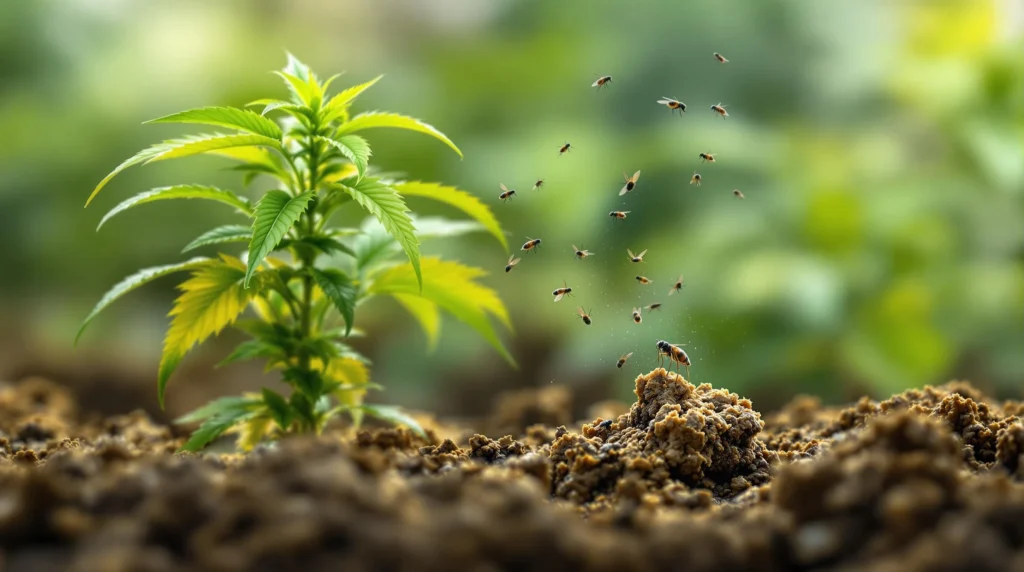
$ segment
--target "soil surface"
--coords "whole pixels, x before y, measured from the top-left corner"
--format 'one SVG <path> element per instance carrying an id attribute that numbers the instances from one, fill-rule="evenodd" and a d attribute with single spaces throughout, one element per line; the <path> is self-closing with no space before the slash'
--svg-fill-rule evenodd
<path id="1" fill-rule="evenodd" d="M 320 438 L 291 438 L 246 455 L 174 455 L 183 438 L 139 412 L 106 419 L 83 419 L 65 390 L 38 378 L 0 387 L 0 571 L 55 570 L 67 571 L 494 570 L 894 570 L 1024 570 L 1024 403 L 996 403 L 963 382 L 909 391 L 880 402 L 864 399 L 849 408 L 826 408 L 812 398 L 798 398 L 781 411 L 764 417 L 744 398 L 659 369 L 636 379 L 636 403 L 595 405 L 593 419 L 572 424 L 570 393 L 558 387 L 509 395 L 475 431 L 422 418 L 430 437 L 422 440 L 404 429 L 336 427 Z"/>

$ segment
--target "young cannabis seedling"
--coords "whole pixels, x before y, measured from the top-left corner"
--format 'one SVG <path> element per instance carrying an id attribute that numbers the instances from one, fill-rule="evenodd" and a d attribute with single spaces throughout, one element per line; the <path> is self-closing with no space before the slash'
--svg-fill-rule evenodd
<path id="1" fill-rule="evenodd" d="M 188 244 L 182 251 L 247 242 L 247 252 L 239 256 L 224 253 L 141 270 L 112 287 L 85 319 L 78 336 L 99 312 L 128 292 L 159 277 L 177 272 L 190 272 L 171 311 L 158 374 L 158 397 L 162 407 L 167 383 L 189 349 L 230 325 L 251 336 L 221 363 L 258 358 L 281 372 L 288 394 L 264 388 L 260 394 L 219 398 L 177 421 L 202 423 L 182 448 L 196 451 L 227 431 L 240 431 L 239 446 L 247 450 L 266 437 L 289 432 L 319 432 L 330 418 L 348 412 L 357 424 L 365 413 L 423 432 L 413 419 L 394 407 L 362 403 L 366 390 L 380 388 L 369 381 L 368 361 L 344 342 L 352 333 L 357 306 L 374 295 L 392 296 L 422 325 L 432 347 L 439 335 L 439 309 L 447 310 L 476 330 L 508 361 L 512 361 L 489 321 L 491 315 L 510 328 L 508 312 L 494 291 L 477 282 L 484 270 L 432 257 L 421 258 L 420 239 L 486 229 L 508 250 L 504 234 L 490 209 L 470 193 L 435 183 L 390 181 L 371 175 L 369 142 L 356 133 L 375 128 L 399 128 L 426 133 L 462 154 L 444 134 L 426 123 L 399 114 L 371 111 L 350 117 L 349 108 L 355 98 L 381 78 L 343 90 L 329 98 L 326 91 L 336 76 L 323 81 L 291 55 L 286 67 L 278 72 L 290 93 L 289 100 L 263 99 L 250 103 L 263 113 L 229 107 L 203 107 L 155 119 L 151 123 L 191 123 L 231 130 L 170 140 L 149 147 L 119 165 L 96 186 L 87 202 L 87 206 L 114 176 L 133 165 L 210 153 L 236 161 L 246 184 L 258 175 L 271 178 L 277 187 L 254 202 L 229 190 L 193 184 L 156 188 L 123 201 L 104 216 L 100 226 L 116 215 L 144 203 L 175 199 L 204 199 L 225 204 L 252 221 L 251 225 L 230 224 L 209 230 Z M 412 218 L 405 204 L 406 197 L 431 198 L 466 212 L 475 222 Z M 373 215 L 359 228 L 340 228 L 329 224 L 333 214 L 352 204 Z M 247 308 L 253 309 L 254 319 L 237 320 Z"/>

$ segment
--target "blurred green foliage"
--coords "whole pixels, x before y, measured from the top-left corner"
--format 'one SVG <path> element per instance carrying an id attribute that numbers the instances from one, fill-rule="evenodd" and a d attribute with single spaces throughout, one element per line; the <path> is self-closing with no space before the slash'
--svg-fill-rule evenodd
<path id="1" fill-rule="evenodd" d="M 366 347 L 391 401 L 451 411 L 463 400 L 514 386 L 553 382 L 605 386 L 616 396 L 628 396 L 633 375 L 654 365 L 656 339 L 688 343 L 694 380 L 724 386 L 772 406 L 798 390 L 836 399 L 961 378 L 1019 396 L 1024 359 L 1024 9 L 1015 0 L 675 2 L 478 2 L 468 1 L 82 1 L 5 2 L 0 11 L 0 238 L 7 247 L 0 254 L 0 333 L 27 337 L 52 352 L 68 352 L 76 324 L 102 289 L 140 266 L 177 260 L 181 245 L 218 220 L 185 204 L 131 213 L 93 233 L 98 217 L 80 210 L 91 185 L 131 152 L 163 133 L 138 128 L 141 121 L 212 101 L 240 105 L 278 87 L 268 73 L 289 49 L 317 69 L 347 69 L 350 84 L 384 73 L 373 102 L 438 124 L 466 152 L 464 161 L 413 138 L 383 134 L 374 163 L 386 170 L 400 165 L 426 180 L 444 180 L 492 202 L 513 243 L 540 236 L 545 246 L 506 275 L 502 250 L 492 241 L 435 241 L 430 247 L 452 258 L 494 269 L 486 281 L 508 302 L 517 333 L 509 341 L 523 369 L 515 373 L 454 320 L 435 354 L 395 306 L 382 307 L 381 321 L 362 324 L 378 342 Z M 163 284 L 97 322 L 92 351 L 154 363 L 172 284 Z M 98 213 L 137 190 L 190 179 L 238 190 L 239 179 L 214 158 L 127 172 L 100 197 Z M 643 271 L 655 284 L 638 287 L 624 249 L 649 250 Z M 637 190 L 620 199 L 621 171 L 643 170 Z M 662 311 L 632 325 L 630 307 L 663 301 Z M 654 101 L 675 96 L 690 106 L 682 119 Z M 577 297 L 552 305 L 549 292 L 566 280 Z M 507 206 L 497 202 L 499 181 L 521 194 Z M 593 308 L 594 327 L 582 326 L 572 304 Z M 613 74 L 614 83 L 598 92 L 588 87 L 598 74 Z M 679 273 L 687 277 L 682 296 L 664 296 Z M 597 253 L 583 262 L 572 260 L 571 243 Z M 728 104 L 729 119 L 715 117 L 708 105 Z M 610 221 L 607 212 L 632 210 L 627 221 Z M 718 154 L 714 166 L 698 162 L 702 150 Z M 624 369 L 614 369 L 616 358 L 637 351 Z M 704 176 L 701 188 L 686 184 L 695 169 Z M 543 191 L 528 191 L 536 178 L 547 180 Z M 574 151 L 558 157 L 557 149 L 568 140 Z M 710 55 L 717 50 L 731 60 L 721 65 Z"/>

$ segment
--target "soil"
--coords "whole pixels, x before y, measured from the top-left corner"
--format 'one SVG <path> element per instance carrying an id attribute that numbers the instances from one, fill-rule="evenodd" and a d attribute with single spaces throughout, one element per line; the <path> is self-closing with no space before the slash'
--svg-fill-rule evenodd
<path id="1" fill-rule="evenodd" d="M 1023 570 L 1024 558 L 1024 403 L 997 403 L 963 382 L 909 391 L 880 402 L 864 399 L 849 407 L 829 408 L 806 396 L 763 418 L 746 398 L 706 385 L 695 386 L 660 368 L 637 379 L 635 404 L 599 403 L 593 419 L 571 424 L 571 394 L 558 388 L 512 394 L 475 430 L 422 417 L 430 438 L 420 439 L 405 429 L 336 427 L 320 438 L 291 438 L 244 456 L 232 454 L 173 454 L 184 439 L 140 412 L 103 419 L 82 417 L 66 390 L 37 378 L 0 388 L 0 571 L 369 570 L 820 570 Z"/>

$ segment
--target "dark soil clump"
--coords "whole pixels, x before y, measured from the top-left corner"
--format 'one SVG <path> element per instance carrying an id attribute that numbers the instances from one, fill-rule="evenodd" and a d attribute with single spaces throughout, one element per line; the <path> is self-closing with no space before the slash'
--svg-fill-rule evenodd
<path id="1" fill-rule="evenodd" d="M 294 438 L 247 455 L 173 455 L 182 440 L 140 413 L 82 423 L 72 400 L 58 387 L 36 380 L 0 388 L 0 570 L 124 571 L 245 570 L 790 570 L 796 569 L 963 570 L 1024 570 L 1024 426 L 1018 418 L 1021 403 L 997 404 L 963 383 L 906 392 L 880 402 L 865 399 L 848 408 L 824 408 L 815 399 L 801 398 L 763 419 L 747 399 L 706 385 L 696 386 L 662 369 L 636 379 L 637 402 L 623 415 L 576 424 L 566 419 L 567 400 L 547 409 L 540 394 L 519 393 L 484 425 L 483 435 L 436 425 L 424 440 L 403 429 L 350 430 L 340 427 L 320 438 Z"/>

